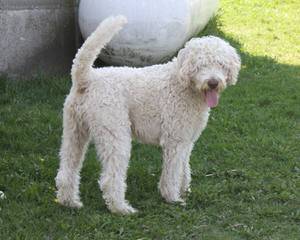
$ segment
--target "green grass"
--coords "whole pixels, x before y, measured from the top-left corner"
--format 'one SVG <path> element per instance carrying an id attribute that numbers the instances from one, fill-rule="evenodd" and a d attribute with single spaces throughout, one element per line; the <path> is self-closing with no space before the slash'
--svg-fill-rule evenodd
<path id="1" fill-rule="evenodd" d="M 223 0 L 219 16 L 211 22 L 204 33 L 217 35 L 225 38 L 238 48 L 242 56 L 243 64 L 239 83 L 225 92 L 217 109 L 213 110 L 208 126 L 194 148 L 191 161 L 193 171 L 192 192 L 185 207 L 163 203 L 157 189 L 161 165 L 161 153 L 159 148 L 134 143 L 128 178 L 128 188 L 127 197 L 135 207 L 139 208 L 139 214 L 132 216 L 116 216 L 108 212 L 102 199 L 97 183 L 100 170 L 93 147 L 89 151 L 82 172 L 81 197 L 85 206 L 80 210 L 72 210 L 55 204 L 55 188 L 54 179 L 58 165 L 58 150 L 60 143 L 62 114 L 61 110 L 64 99 L 70 88 L 70 78 L 37 78 L 31 81 L 12 81 L 0 79 L 0 189 L 7 198 L 0 200 L 0 239 L 168 239 L 205 239 L 209 240 L 256 239 L 278 239 L 298 240 L 300 235 L 300 86 L 300 16 L 297 12 L 300 7 L 299 0 L 272 1 L 252 0 Z"/>

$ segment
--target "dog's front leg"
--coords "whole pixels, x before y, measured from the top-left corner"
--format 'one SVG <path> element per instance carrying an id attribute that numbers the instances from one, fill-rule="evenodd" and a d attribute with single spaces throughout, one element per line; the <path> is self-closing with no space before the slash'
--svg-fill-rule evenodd
<path id="1" fill-rule="evenodd" d="M 191 144 L 189 148 L 188 150 L 187 148 L 187 153 L 183 162 L 183 173 L 180 190 L 180 195 L 182 196 L 186 196 L 191 192 L 190 188 L 191 176 L 190 163 L 189 163 L 193 145 Z"/>
<path id="2" fill-rule="evenodd" d="M 180 202 L 184 203 L 184 201 L 181 197 L 181 192 L 188 189 L 190 181 L 189 160 L 190 155 L 192 148 L 192 144 L 180 143 L 171 143 L 173 144 L 167 143 L 163 148 L 163 166 L 161 178 L 159 183 L 159 187 L 162 197 L 168 202 Z"/>

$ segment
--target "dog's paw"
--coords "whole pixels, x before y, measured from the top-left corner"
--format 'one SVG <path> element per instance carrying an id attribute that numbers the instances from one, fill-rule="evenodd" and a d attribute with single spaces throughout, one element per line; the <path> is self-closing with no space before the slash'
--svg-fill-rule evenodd
<path id="1" fill-rule="evenodd" d="M 189 187 L 187 188 L 182 188 L 180 191 L 180 195 L 184 197 L 187 197 L 191 192 L 191 188 Z"/>
<path id="2" fill-rule="evenodd" d="M 80 201 L 68 201 L 64 200 L 64 201 L 57 199 L 57 203 L 58 203 L 64 206 L 72 208 L 76 208 L 79 209 L 83 207 L 83 203 Z"/>
<path id="3" fill-rule="evenodd" d="M 55 202 L 56 202 L 62 205 L 67 207 L 76 208 L 78 209 L 83 207 L 83 203 L 79 200 L 72 199 L 68 198 L 64 198 L 58 195 L 57 198 L 56 200 L 55 198 Z"/>
<path id="4" fill-rule="evenodd" d="M 178 194 L 174 195 L 166 194 L 162 194 L 162 196 L 167 203 L 176 204 L 185 205 L 185 200 L 179 196 L 176 195 Z"/>
<path id="5" fill-rule="evenodd" d="M 139 212 L 129 204 L 125 203 L 124 204 L 118 205 L 109 206 L 110 211 L 113 213 L 124 215 L 128 215 L 133 214 Z"/>
<path id="6" fill-rule="evenodd" d="M 180 194 L 179 191 L 177 191 L 173 189 L 168 188 L 160 186 L 160 191 L 161 195 L 167 203 L 182 203 L 186 202 L 182 199 Z"/>
<path id="7" fill-rule="evenodd" d="M 179 197 L 180 198 L 173 199 L 169 200 L 171 199 L 165 200 L 169 203 L 174 204 L 178 204 L 183 206 L 187 205 L 186 204 L 185 200 Z"/>
<path id="8" fill-rule="evenodd" d="M 72 208 L 77 208 L 78 209 L 83 207 L 83 203 L 80 201 L 73 201 L 68 203 L 70 204 L 68 206 Z"/>

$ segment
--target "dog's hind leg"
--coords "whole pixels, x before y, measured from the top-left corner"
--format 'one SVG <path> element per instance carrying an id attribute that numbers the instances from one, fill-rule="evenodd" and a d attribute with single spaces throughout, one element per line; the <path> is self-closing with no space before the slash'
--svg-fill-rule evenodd
<path id="1" fill-rule="evenodd" d="M 57 201 L 61 204 L 66 206 L 80 208 L 82 205 L 79 194 L 80 172 L 85 153 L 87 148 L 89 139 L 87 127 L 81 122 L 76 113 L 73 106 L 65 106 L 64 111 L 64 127 L 63 132 L 62 143 L 60 151 L 60 165 L 58 173 L 56 177 L 57 195 Z"/>
<path id="2" fill-rule="evenodd" d="M 102 171 L 99 182 L 100 188 L 103 193 L 103 197 L 107 205 L 111 212 L 123 214 L 130 214 L 137 211 L 125 200 L 126 186 L 126 180 L 127 170 L 129 162 L 131 149 L 131 136 L 130 123 L 126 113 L 119 111 L 115 108 L 113 112 L 105 111 L 105 120 L 103 117 L 99 117 L 96 122 L 97 125 L 91 129 L 99 158 L 101 159 L 102 165 Z"/>

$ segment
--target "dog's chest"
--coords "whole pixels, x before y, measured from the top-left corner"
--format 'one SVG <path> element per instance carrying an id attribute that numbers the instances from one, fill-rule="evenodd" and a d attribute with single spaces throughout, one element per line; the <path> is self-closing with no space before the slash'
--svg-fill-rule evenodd
<path id="1" fill-rule="evenodd" d="M 154 107 L 149 105 L 143 106 L 133 108 L 130 112 L 130 117 L 132 133 L 135 139 L 143 143 L 152 144 L 159 144 L 160 134 L 160 127 L 161 123 L 160 116 Z"/>
<path id="2" fill-rule="evenodd" d="M 193 97 L 191 94 L 182 92 L 184 93 L 178 94 L 173 94 L 174 97 L 170 97 L 164 107 L 164 113 L 162 131 L 167 138 L 173 139 L 180 142 L 185 141 L 189 142 L 193 142 L 197 140 L 203 130 L 206 126 L 208 120 L 209 114 L 209 110 L 207 106 L 201 102 L 200 96 Z"/>

